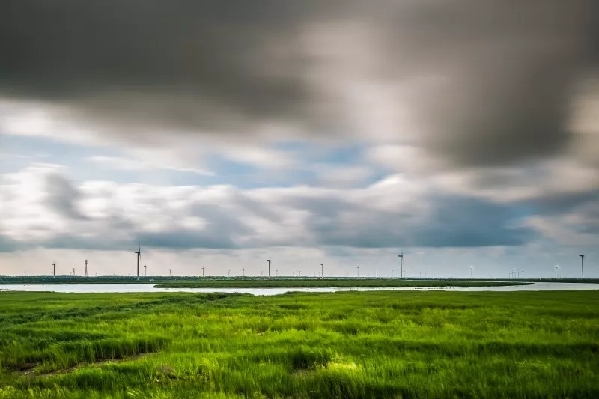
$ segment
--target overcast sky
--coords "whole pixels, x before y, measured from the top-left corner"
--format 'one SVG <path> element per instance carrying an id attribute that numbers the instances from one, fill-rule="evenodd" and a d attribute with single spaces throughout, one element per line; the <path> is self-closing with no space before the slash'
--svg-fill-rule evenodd
<path id="1" fill-rule="evenodd" d="M 513 268 L 531 276 L 554 276 L 556 263 L 562 276 L 580 276 L 580 254 L 585 254 L 586 275 L 599 277 L 599 12 L 593 0 L 525 0 L 517 2 L 490 0 L 170 0 L 7 0 L 0 24 L 0 274 L 48 274 L 56 261 L 59 275 L 82 270 L 86 258 L 92 274 L 134 274 L 138 241 L 149 274 L 199 275 L 204 266 L 208 275 L 261 274 L 270 258 L 279 274 L 315 275 L 325 263 L 325 274 L 348 275 L 398 275 L 398 252 L 404 251 L 407 275 L 468 276 L 470 265 L 479 277 L 506 277 Z"/>

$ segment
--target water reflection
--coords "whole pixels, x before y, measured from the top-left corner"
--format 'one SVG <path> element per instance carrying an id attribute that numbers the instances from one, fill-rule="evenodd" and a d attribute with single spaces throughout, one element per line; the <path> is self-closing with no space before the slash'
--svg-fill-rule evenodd
<path id="1" fill-rule="evenodd" d="M 26 284 L 0 285 L 0 291 L 41 291 L 65 293 L 118 293 L 177 292 L 200 293 L 243 293 L 261 296 L 279 295 L 289 292 L 302 292 L 329 293 L 343 291 L 432 291 L 492 291 L 496 292 L 519 291 L 576 290 L 599 290 L 599 284 L 539 282 L 527 285 L 496 287 L 386 287 L 382 288 L 372 287 L 321 287 L 299 288 L 157 288 L 150 284 Z"/>

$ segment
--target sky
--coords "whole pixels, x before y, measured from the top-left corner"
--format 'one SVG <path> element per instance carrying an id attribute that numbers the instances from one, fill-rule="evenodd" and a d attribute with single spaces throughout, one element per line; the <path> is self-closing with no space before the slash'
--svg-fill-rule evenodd
<path id="1" fill-rule="evenodd" d="M 0 275 L 50 274 L 55 262 L 58 274 L 81 273 L 87 258 L 91 275 L 135 274 L 138 242 L 149 275 L 201 275 L 255 275 L 267 272 L 267 258 L 278 275 L 315 275 L 323 262 L 325 275 L 360 276 L 398 276 L 400 252 L 404 252 L 404 276 L 467 277 L 506 277 L 513 269 L 528 277 L 556 276 L 580 277 L 580 254 L 585 254 L 585 276 L 599 277 L 599 12 L 593 0 L 526 0 L 515 4 L 491 0 L 251 0 L 170 0 L 76 0 L 8 0 L 0 23 Z"/>

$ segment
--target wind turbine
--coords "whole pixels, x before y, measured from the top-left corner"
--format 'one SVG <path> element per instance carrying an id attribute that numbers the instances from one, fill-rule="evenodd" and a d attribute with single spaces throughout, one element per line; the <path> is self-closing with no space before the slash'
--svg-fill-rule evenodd
<path id="1" fill-rule="evenodd" d="M 56 263 L 51 264 L 53 265 L 53 275 L 55 278 L 56 274 Z"/>
<path id="2" fill-rule="evenodd" d="M 270 279 L 271 276 L 271 260 L 267 260 L 268 264 L 268 275 Z"/>
<path id="3" fill-rule="evenodd" d="M 88 261 L 86 258 L 85 263 L 85 277 L 88 277 Z"/>
<path id="4" fill-rule="evenodd" d="M 556 279 L 558 278 L 558 274 L 559 266 L 557 263 L 555 266 L 556 275 Z"/>
<path id="5" fill-rule="evenodd" d="M 172 269 L 169 269 L 169 276 L 172 277 Z"/>
<path id="6" fill-rule="evenodd" d="M 230 277 L 230 270 L 229 268 L 227 276 Z"/>
<path id="7" fill-rule="evenodd" d="M 137 254 L 137 278 L 139 281 L 140 273 L 140 264 L 141 252 L 141 248 L 139 244 L 138 245 L 138 251 L 134 252 Z"/>
<path id="8" fill-rule="evenodd" d="M 144 276 L 147 276 L 147 267 L 148 266 L 144 265 Z"/>
<path id="9" fill-rule="evenodd" d="M 324 278 L 324 270 L 322 262 L 320 265 L 321 265 L 321 278 Z"/>
<path id="10" fill-rule="evenodd" d="M 397 256 L 399 257 L 401 261 L 400 266 L 400 278 L 403 278 L 403 257 L 404 259 L 403 250 L 402 253 Z"/>
<path id="11" fill-rule="evenodd" d="M 276 269 L 276 277 L 278 277 L 278 269 Z"/>
<path id="12" fill-rule="evenodd" d="M 584 277 L 584 259 L 585 255 L 579 255 L 581 258 L 581 275 L 583 279 Z"/>
<path id="13" fill-rule="evenodd" d="M 470 272 L 470 278 L 472 278 L 473 274 L 473 266 L 469 266 Z"/>
<path id="14" fill-rule="evenodd" d="M 205 267 L 200 268 L 202 269 L 202 276 L 204 279 L 205 273 Z"/>
<path id="15" fill-rule="evenodd" d="M 358 265 L 357 268 L 357 275 L 358 279 L 360 276 L 359 269 L 360 269 Z"/>

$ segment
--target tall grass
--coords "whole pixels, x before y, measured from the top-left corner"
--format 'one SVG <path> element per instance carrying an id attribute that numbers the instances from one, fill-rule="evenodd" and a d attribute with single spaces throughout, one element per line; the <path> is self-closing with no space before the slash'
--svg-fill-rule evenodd
<path id="1" fill-rule="evenodd" d="M 509 293 L 391 292 L 376 291 L 327 294 L 289 294 L 273 297 L 253 297 L 248 295 L 146 294 L 98 294 L 0 293 L 0 398 L 397 398 L 599 398 L 599 292 L 513 292 Z"/>

